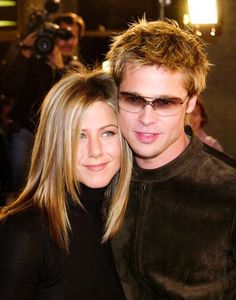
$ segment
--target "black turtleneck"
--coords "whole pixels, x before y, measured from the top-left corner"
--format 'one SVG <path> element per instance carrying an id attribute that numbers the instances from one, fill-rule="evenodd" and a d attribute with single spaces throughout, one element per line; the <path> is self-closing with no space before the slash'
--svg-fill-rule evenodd
<path id="1" fill-rule="evenodd" d="M 93 189 L 86 186 L 82 184 L 80 184 L 80 200 L 84 207 L 87 211 L 89 214 L 96 215 L 100 215 L 101 210 L 102 208 L 104 196 L 106 188 L 95 188 Z"/>
<path id="2" fill-rule="evenodd" d="M 67 278 L 71 277 L 69 285 L 70 285 L 70 289 L 76 291 L 77 298 L 72 299 L 99 299 L 120 300 L 124 299 L 123 293 L 121 287 L 115 268 L 111 251 L 110 243 L 101 244 L 101 241 L 103 233 L 104 224 L 102 215 L 101 214 L 105 189 L 91 189 L 83 185 L 81 187 L 81 201 L 85 209 L 85 210 L 78 207 L 71 210 L 70 219 L 71 224 L 73 224 L 73 230 L 70 235 L 71 251 L 67 266 L 68 273 Z M 83 286 L 79 290 L 78 286 Z"/>
<path id="3" fill-rule="evenodd" d="M 67 255 L 55 245 L 42 226 L 42 219 L 39 213 L 34 211 L 30 211 L 11 217 L 0 226 L 0 299 L 9 300 L 17 299 L 18 300 L 38 299 L 43 300 L 112 300 L 124 300 L 124 295 L 113 261 L 110 245 L 110 243 L 101 243 L 104 224 L 101 212 L 105 189 L 91 189 L 82 185 L 81 192 L 81 201 L 85 209 L 75 205 L 69 200 L 69 206 L 68 210 L 71 226 L 71 230 L 69 234 L 70 242 L 70 251 Z"/>

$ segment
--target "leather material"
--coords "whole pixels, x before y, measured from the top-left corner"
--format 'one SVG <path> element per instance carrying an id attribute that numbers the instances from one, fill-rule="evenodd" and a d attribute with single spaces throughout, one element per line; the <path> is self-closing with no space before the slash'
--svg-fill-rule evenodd
<path id="1" fill-rule="evenodd" d="M 143 170 L 134 165 L 131 187 L 130 197 L 123 225 L 117 236 L 113 239 L 112 244 L 118 271 L 128 300 L 162 299 L 175 300 L 209 300 L 236 299 L 236 227 L 235 223 L 236 203 L 236 178 L 235 161 L 229 157 L 211 149 L 193 137 L 190 144 L 180 156 L 165 166 L 154 170 Z"/>

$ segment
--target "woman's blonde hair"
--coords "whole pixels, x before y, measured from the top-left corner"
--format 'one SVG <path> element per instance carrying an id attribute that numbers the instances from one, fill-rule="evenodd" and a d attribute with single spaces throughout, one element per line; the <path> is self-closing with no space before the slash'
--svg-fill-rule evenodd
<path id="1" fill-rule="evenodd" d="M 79 186 L 76 167 L 76 153 L 78 149 L 78 138 L 80 135 L 80 127 L 83 116 L 90 106 L 97 101 L 102 101 L 108 103 L 113 109 L 117 116 L 117 89 L 113 79 L 109 74 L 100 70 L 88 71 L 85 70 L 80 73 L 72 73 L 67 75 L 58 82 L 48 93 L 42 105 L 39 125 L 36 136 L 32 155 L 31 166 L 26 186 L 16 201 L 8 206 L 2 208 L 0 215 L 0 219 L 4 219 L 8 216 L 18 213 L 34 206 L 39 208 L 47 218 L 51 235 L 58 245 L 67 250 L 69 245 L 68 234 L 70 227 L 67 211 L 67 195 L 69 194 L 73 202 L 81 205 L 79 197 Z M 130 149 L 119 131 L 119 135 L 121 144 L 121 166 L 120 171 L 112 180 L 107 190 L 106 195 L 110 201 L 103 239 L 105 241 L 116 233 L 122 223 L 127 203 L 132 162 Z"/>

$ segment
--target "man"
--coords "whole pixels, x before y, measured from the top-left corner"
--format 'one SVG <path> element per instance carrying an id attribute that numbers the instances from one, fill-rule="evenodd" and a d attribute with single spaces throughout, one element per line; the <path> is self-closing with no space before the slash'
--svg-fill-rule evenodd
<path id="1" fill-rule="evenodd" d="M 120 124 L 124 135 L 133 151 L 134 157 L 134 164 L 129 201 L 123 224 L 119 233 L 113 241 L 113 248 L 117 266 L 128 300 L 160 299 L 171 300 L 183 299 L 188 300 L 203 300 L 236 299 L 236 226 L 235 222 L 236 204 L 236 173 L 234 160 L 200 142 L 193 136 L 185 134 L 184 128 L 187 118 L 194 108 L 197 97 L 205 87 L 205 81 L 209 66 L 203 43 L 193 34 L 183 30 L 173 21 L 160 21 L 148 22 L 141 20 L 115 39 L 107 56 L 111 70 L 119 87 L 118 97 L 120 112 Z"/>
<path id="2" fill-rule="evenodd" d="M 72 65 L 76 66 L 79 64 L 81 67 L 81 63 L 79 63 L 77 55 L 79 43 L 79 41 L 84 34 L 85 26 L 85 24 L 83 18 L 74 13 L 70 12 L 66 13 L 62 13 L 56 16 L 53 22 L 59 25 L 60 29 L 65 29 L 70 31 L 71 35 L 70 39 L 65 39 L 57 38 L 56 43 L 56 45 L 62 55 L 63 59 L 63 65 L 65 66 Z"/>
<path id="3" fill-rule="evenodd" d="M 63 13 L 57 15 L 53 22 L 59 25 L 60 28 L 67 29 L 70 33 L 70 37 L 65 40 L 59 36 L 56 38 L 53 50 L 47 54 L 39 54 L 35 49 L 35 45 L 38 34 L 36 31 L 31 32 L 24 36 L 19 44 L 19 50 L 16 56 L 5 62 L 1 71 L 1 79 L 3 91 L 6 96 L 14 98 L 15 102 L 12 112 L 15 128 L 12 138 L 11 149 L 11 158 L 13 174 L 13 191 L 17 192 L 25 185 L 29 168 L 30 160 L 34 139 L 34 134 L 37 127 L 38 119 L 38 111 L 46 94 L 55 82 L 60 79 L 67 69 L 76 68 L 81 68 L 82 65 L 74 54 L 77 52 L 79 40 L 83 34 L 85 25 L 82 18 L 74 13 Z"/>

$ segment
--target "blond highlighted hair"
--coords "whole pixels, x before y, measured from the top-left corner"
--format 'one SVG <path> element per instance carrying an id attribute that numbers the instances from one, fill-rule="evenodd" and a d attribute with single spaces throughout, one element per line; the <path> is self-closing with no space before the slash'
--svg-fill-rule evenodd
<path id="1" fill-rule="evenodd" d="M 134 67 L 142 65 L 151 65 L 153 64 L 164 67 L 172 71 L 181 71 L 185 76 L 184 86 L 190 95 L 199 95 L 206 85 L 206 77 L 210 65 L 207 59 L 204 42 L 197 36 L 188 30 L 184 30 L 180 28 L 176 21 L 171 20 L 147 21 L 143 18 L 137 22 L 131 24 L 128 30 L 121 34 L 114 37 L 113 42 L 107 55 L 107 58 L 109 62 L 110 70 L 119 86 L 121 81 L 124 69 L 128 63 Z"/>
<path id="2" fill-rule="evenodd" d="M 57 83 L 49 92 L 44 101 L 41 109 L 40 120 L 33 149 L 31 165 L 27 185 L 17 200 L 8 206 L 2 208 L 0 215 L 0 220 L 25 210 L 31 207 L 38 207 L 47 218 L 49 226 L 50 234 L 57 244 L 64 249 L 68 250 L 69 246 L 68 233 L 70 226 L 67 211 L 67 195 L 69 194 L 72 201 L 76 204 L 81 204 L 79 197 L 79 185 L 77 176 L 76 161 L 76 154 L 78 150 L 78 136 L 80 136 L 81 121 L 85 113 L 91 105 L 97 101 L 102 101 L 109 104 L 117 115 L 117 89 L 113 78 L 105 72 L 99 70 L 89 71 L 84 70 L 80 73 L 72 73 L 68 74 Z M 108 208 L 107 219 L 103 240 L 106 240 L 115 234 L 121 225 L 124 215 L 127 203 L 132 161 L 131 152 L 126 142 L 119 131 L 121 150 L 121 166 L 120 171 L 112 180 L 106 192 L 110 204 Z"/>

